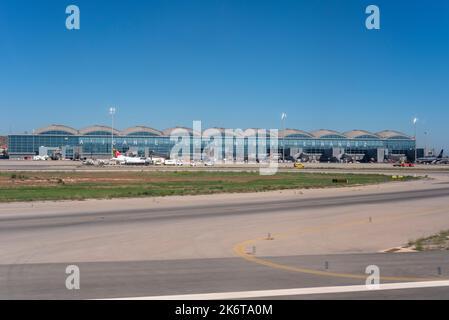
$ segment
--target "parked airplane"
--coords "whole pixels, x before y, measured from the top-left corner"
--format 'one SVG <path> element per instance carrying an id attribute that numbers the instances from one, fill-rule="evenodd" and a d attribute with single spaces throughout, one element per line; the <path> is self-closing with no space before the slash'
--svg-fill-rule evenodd
<path id="1" fill-rule="evenodd" d="M 147 159 L 136 157 L 131 157 L 123 155 L 117 150 L 115 150 L 114 153 L 114 158 L 110 160 L 117 162 L 116 163 L 127 165 L 145 165 L 150 163 L 146 160 Z"/>
<path id="2" fill-rule="evenodd" d="M 449 158 L 447 157 L 443 157 L 443 153 L 444 151 L 442 148 L 439 155 L 435 157 L 436 156 L 427 156 L 419 158 L 417 158 L 416 162 L 422 164 L 432 164 L 443 163 L 447 163 L 449 162 Z"/>

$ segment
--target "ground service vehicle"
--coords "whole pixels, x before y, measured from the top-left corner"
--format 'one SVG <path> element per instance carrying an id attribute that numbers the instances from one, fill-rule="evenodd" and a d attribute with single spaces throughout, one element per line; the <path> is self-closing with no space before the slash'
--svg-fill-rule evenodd
<path id="1" fill-rule="evenodd" d="M 295 163 L 294 164 L 294 168 L 300 169 L 304 169 L 305 167 L 303 163 L 297 162 Z"/>

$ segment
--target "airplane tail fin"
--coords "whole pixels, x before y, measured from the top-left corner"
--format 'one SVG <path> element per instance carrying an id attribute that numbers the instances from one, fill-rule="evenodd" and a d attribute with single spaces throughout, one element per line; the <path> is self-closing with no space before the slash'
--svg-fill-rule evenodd
<path id="1" fill-rule="evenodd" d="M 443 153 L 444 149 L 443 148 L 440 152 L 440 153 L 437 158 L 440 159 L 443 157 Z"/>
<path id="2" fill-rule="evenodd" d="M 118 151 L 119 150 L 114 149 L 114 157 L 116 158 L 122 154 Z"/>

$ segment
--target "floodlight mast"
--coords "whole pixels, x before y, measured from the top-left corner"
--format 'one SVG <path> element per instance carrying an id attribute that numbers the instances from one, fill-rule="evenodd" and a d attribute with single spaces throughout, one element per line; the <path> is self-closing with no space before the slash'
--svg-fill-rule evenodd
<path id="1" fill-rule="evenodd" d="M 283 132 L 282 137 L 282 162 L 285 162 L 285 120 L 287 117 L 287 115 L 284 111 L 281 115 L 281 119 L 283 124 L 282 125 Z"/>
<path id="2" fill-rule="evenodd" d="M 413 120 L 414 130 L 414 139 L 415 143 L 414 154 L 414 161 L 416 164 L 417 160 L 417 126 L 418 118 L 416 117 L 415 116 Z"/>
<path id="3" fill-rule="evenodd" d="M 114 142 L 113 144 L 114 134 L 114 116 L 116 112 L 116 108 L 115 107 L 111 107 L 109 110 L 109 112 L 111 116 L 111 154 L 113 158 L 114 156 L 114 152 L 113 148 Z"/>

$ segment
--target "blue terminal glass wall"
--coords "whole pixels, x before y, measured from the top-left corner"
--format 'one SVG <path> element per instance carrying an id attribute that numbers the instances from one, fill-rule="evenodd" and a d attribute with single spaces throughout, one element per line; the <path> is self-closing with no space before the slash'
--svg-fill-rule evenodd
<path id="1" fill-rule="evenodd" d="M 66 150 L 66 157 L 71 158 L 77 152 L 80 157 L 89 158 L 95 157 L 108 158 L 111 154 L 111 140 L 113 132 L 114 148 L 124 153 L 131 150 L 142 156 L 150 154 L 168 156 L 176 142 L 170 140 L 170 129 L 160 131 L 149 128 L 143 131 L 140 127 L 135 130 L 129 129 L 120 132 L 107 127 L 102 128 L 94 127 L 78 131 L 72 128 L 63 126 L 53 126 L 36 131 L 32 134 L 14 134 L 8 136 L 8 144 L 10 157 L 24 157 L 39 154 L 39 147 L 58 148 Z M 360 154 L 379 149 L 384 149 L 386 154 L 401 154 L 410 157 L 414 152 L 415 140 L 411 137 L 397 131 L 387 130 L 375 134 L 364 131 L 356 130 L 345 133 L 341 133 L 325 130 L 310 133 L 293 129 L 289 129 L 279 132 L 278 146 L 280 152 L 284 149 L 288 152 L 294 153 L 298 150 L 305 153 L 316 154 L 328 152 L 333 149 L 338 148 L 349 154 Z M 244 139 L 245 156 L 248 152 L 248 145 L 258 148 L 256 138 L 249 137 Z M 235 137 L 225 137 L 232 140 L 234 154 L 241 140 Z M 210 139 L 202 137 L 201 150 L 209 143 Z M 225 139 L 223 139 L 223 151 L 225 148 Z M 268 141 L 265 146 L 270 146 Z M 192 144 L 193 146 L 193 137 L 191 137 Z"/>

